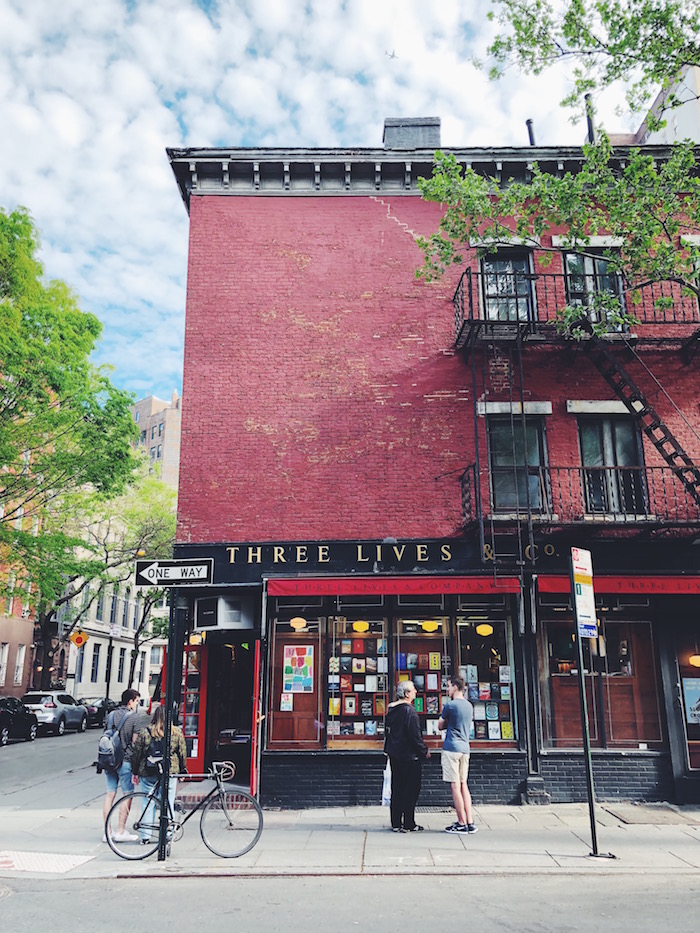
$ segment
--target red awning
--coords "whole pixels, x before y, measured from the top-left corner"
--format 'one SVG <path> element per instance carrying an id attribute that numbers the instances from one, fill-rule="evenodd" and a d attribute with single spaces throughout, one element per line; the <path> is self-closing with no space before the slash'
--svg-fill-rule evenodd
<path id="1" fill-rule="evenodd" d="M 485 594 L 520 593 L 520 579 L 513 577 L 495 578 L 491 576 L 454 577 L 450 576 L 377 576 L 371 577 L 273 578 L 268 580 L 267 591 L 270 596 L 314 595 L 355 595 L 378 594 L 393 595 L 410 594 Z"/>
<path id="2" fill-rule="evenodd" d="M 664 575 L 625 576 L 619 575 L 593 575 L 593 591 L 609 594 L 621 593 L 630 594 L 700 594 L 700 576 Z M 570 578 L 564 575 L 538 575 L 537 584 L 540 593 L 570 593 Z"/>

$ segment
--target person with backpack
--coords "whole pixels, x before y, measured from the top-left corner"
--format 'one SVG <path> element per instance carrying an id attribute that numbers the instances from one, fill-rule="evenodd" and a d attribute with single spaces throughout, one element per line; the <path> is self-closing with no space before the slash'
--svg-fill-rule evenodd
<path id="1" fill-rule="evenodd" d="M 140 789 L 149 795 L 161 777 L 163 760 L 165 753 L 165 710 L 163 705 L 159 705 L 154 711 L 150 726 L 140 732 L 134 742 L 131 755 L 132 781 L 134 785 L 142 785 Z M 177 789 L 177 774 L 186 774 L 186 764 L 187 754 L 184 736 L 181 729 L 173 724 L 171 732 L 171 753 L 168 798 L 172 807 Z M 147 826 L 153 825 L 155 818 L 155 805 L 150 805 L 143 816 L 143 823 Z M 153 841 L 145 835 L 145 829 L 142 841 L 146 842 Z"/>
<path id="2" fill-rule="evenodd" d="M 122 693 L 120 706 L 111 712 L 105 721 L 105 727 L 98 746 L 98 770 L 104 771 L 107 787 L 103 807 L 103 820 L 106 820 L 115 798 L 117 790 L 121 786 L 122 793 L 127 794 L 133 791 L 131 761 L 133 736 L 136 723 L 136 712 L 141 694 L 136 689 L 127 689 Z M 126 827 L 129 811 L 128 801 L 120 811 L 118 830 L 114 837 L 117 842 L 138 842 L 138 836 L 127 832 Z M 107 842 L 104 834 L 101 841 Z"/>

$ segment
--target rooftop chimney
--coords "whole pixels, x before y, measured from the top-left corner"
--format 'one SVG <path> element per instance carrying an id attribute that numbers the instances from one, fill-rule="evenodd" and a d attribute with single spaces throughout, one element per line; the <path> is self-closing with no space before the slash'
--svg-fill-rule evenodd
<path id="1" fill-rule="evenodd" d="M 384 128 L 383 141 L 385 149 L 412 149 L 425 148 L 434 150 L 440 147 L 440 117 L 420 117 L 414 118 L 396 117 L 384 119 Z"/>

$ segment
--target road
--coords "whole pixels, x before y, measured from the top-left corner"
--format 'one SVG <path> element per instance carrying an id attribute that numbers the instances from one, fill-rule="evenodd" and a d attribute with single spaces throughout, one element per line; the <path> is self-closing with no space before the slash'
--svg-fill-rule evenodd
<path id="1" fill-rule="evenodd" d="M 190 933 L 193 929 L 234 930 L 238 933 L 308 933 L 309 929 L 377 933 L 405 929 L 430 933 L 445 928 L 522 933 L 630 933 L 669 929 L 676 933 L 696 933 L 698 883 L 685 878 L 650 879 L 640 876 L 585 879 L 560 877 L 456 877 L 276 878 L 189 878 L 95 881 L 0 881 L 0 915 L 4 931 L 63 929 L 110 933 L 117 929 L 140 933 Z M 118 904 L 116 916 L 110 904 Z"/>
<path id="2" fill-rule="evenodd" d="M 68 732 L 64 736 L 40 735 L 33 743 L 24 741 L 12 741 L 4 748 L 0 748 L 0 793 L 5 799 L 5 804 L 11 803 L 11 797 L 14 793 L 32 788 L 48 787 L 57 775 L 71 773 L 78 769 L 82 770 L 89 766 L 96 758 L 97 745 L 101 729 L 92 728 L 83 733 Z"/>

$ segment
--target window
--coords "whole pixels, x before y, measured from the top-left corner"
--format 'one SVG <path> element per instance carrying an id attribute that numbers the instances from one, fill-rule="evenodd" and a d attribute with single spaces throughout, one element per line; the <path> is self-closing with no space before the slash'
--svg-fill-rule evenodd
<path id="1" fill-rule="evenodd" d="M 121 624 L 123 628 L 128 628 L 128 623 L 129 605 L 130 601 L 129 599 L 130 591 L 127 587 L 126 595 L 123 601 L 122 608 L 122 613 Z"/>
<path id="2" fill-rule="evenodd" d="M 580 418 L 578 423 L 584 486 L 585 508 L 587 513 L 644 514 L 646 510 L 641 453 L 638 434 L 633 418 L 623 417 Z"/>
<path id="3" fill-rule="evenodd" d="M 152 646 L 150 650 L 150 665 L 155 666 L 161 665 L 162 662 L 163 650 L 161 646 Z"/>
<path id="4" fill-rule="evenodd" d="M 157 449 L 156 458 L 159 459 L 162 457 L 162 444 L 157 444 Z"/>
<path id="5" fill-rule="evenodd" d="M 9 649 L 9 643 L 2 643 L 0 646 L 0 686 L 5 686 Z"/>
<path id="6" fill-rule="evenodd" d="M 156 427 L 154 424 L 151 429 L 151 440 L 155 439 L 156 435 Z"/>
<path id="7" fill-rule="evenodd" d="M 96 611 L 96 621 L 103 621 L 104 605 L 104 600 L 105 596 L 104 591 L 104 587 L 100 586 L 98 593 Z"/>
<path id="8" fill-rule="evenodd" d="M 160 422 L 158 426 L 158 437 L 162 436 L 164 427 L 164 423 Z"/>
<path id="9" fill-rule="evenodd" d="M 100 656 L 100 644 L 96 643 L 93 647 L 92 661 L 91 674 L 90 679 L 93 684 L 98 681 L 98 675 Z"/>
<path id="10" fill-rule="evenodd" d="M 146 444 L 147 438 L 147 432 L 143 429 L 140 433 L 140 443 L 144 445 Z"/>
<path id="11" fill-rule="evenodd" d="M 459 675 L 466 681 L 465 695 L 474 706 L 474 739 L 493 742 L 514 742 L 517 736 L 517 719 L 515 713 L 515 694 L 513 678 L 512 651 L 507 623 L 504 619 L 495 619 L 486 614 L 473 614 L 457 617 L 457 628 L 459 648 Z"/>
<path id="12" fill-rule="evenodd" d="M 14 678 L 14 685 L 17 686 L 22 684 L 24 670 L 26 651 L 26 645 L 18 645 L 16 654 Z"/>
<path id="13" fill-rule="evenodd" d="M 146 656 L 146 652 L 142 651 L 140 654 L 138 682 L 143 684 L 145 676 Z"/>
<path id="14" fill-rule="evenodd" d="M 13 593 L 16 582 L 16 574 L 13 572 L 9 572 L 7 585 L 8 593 L 5 604 L 5 613 L 12 616 L 14 599 Z"/>
<path id="15" fill-rule="evenodd" d="M 617 272 L 611 271 L 610 260 L 602 256 L 573 253 L 565 253 L 565 263 L 567 298 L 568 305 L 589 307 L 589 319 L 593 322 L 599 321 L 609 307 L 609 303 L 601 304 L 601 297 L 608 296 L 617 299 L 616 304 L 620 311 L 624 310 L 622 279 Z"/>
<path id="16" fill-rule="evenodd" d="M 83 669 L 83 665 L 85 653 L 85 646 L 79 648 L 77 652 L 76 664 L 75 673 L 75 684 L 79 683 L 82 679 Z"/>
<path id="17" fill-rule="evenodd" d="M 20 506 L 17 511 L 14 520 L 13 518 L 13 523 L 18 529 L 22 528 L 24 514 L 24 510 L 22 506 Z"/>
<path id="18" fill-rule="evenodd" d="M 141 597 L 139 593 L 137 593 L 134 603 L 133 621 L 132 625 L 134 631 L 138 630 L 140 618 L 140 603 Z"/>
<path id="19" fill-rule="evenodd" d="M 500 252 L 482 259 L 483 295 L 485 315 L 486 320 L 506 322 L 533 321 L 536 317 L 529 254 L 520 252 Z"/>
<path id="20" fill-rule="evenodd" d="M 137 424 L 140 420 L 140 413 L 139 411 L 135 411 L 134 414 L 134 420 Z"/>
<path id="21" fill-rule="evenodd" d="M 124 674 L 126 654 L 126 647 L 121 647 L 119 652 L 118 671 L 117 679 L 120 683 L 124 681 Z"/>
<path id="22" fill-rule="evenodd" d="M 150 450 L 150 459 L 155 459 L 156 455 L 156 447 L 151 447 Z"/>
<path id="23" fill-rule="evenodd" d="M 494 512 L 510 513 L 526 511 L 528 507 L 536 513 L 548 510 L 548 499 L 546 477 L 544 426 L 542 419 L 535 417 L 518 417 L 487 417 L 487 425 L 492 504 Z"/>

